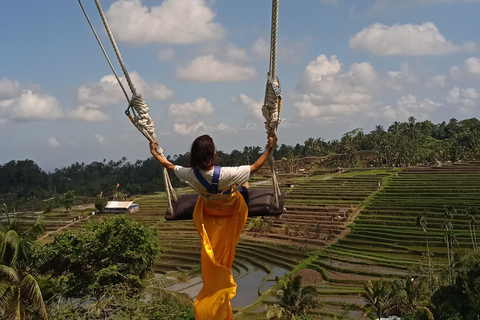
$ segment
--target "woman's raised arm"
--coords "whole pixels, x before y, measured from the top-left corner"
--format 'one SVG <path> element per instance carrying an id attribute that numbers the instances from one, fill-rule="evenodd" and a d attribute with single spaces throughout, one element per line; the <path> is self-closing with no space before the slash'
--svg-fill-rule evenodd
<path id="1" fill-rule="evenodd" d="M 267 159 L 269 155 L 273 150 L 276 145 L 278 139 L 276 135 L 272 137 L 268 137 L 268 147 L 265 151 L 258 159 L 254 164 L 250 166 L 250 173 L 252 174 L 260 169 Z"/>
<path id="2" fill-rule="evenodd" d="M 175 165 L 173 164 L 164 157 L 156 152 L 156 148 L 158 145 L 158 141 L 155 141 L 150 143 L 150 150 L 152 154 L 155 158 L 162 166 L 171 171 L 173 171 L 175 167 Z"/>

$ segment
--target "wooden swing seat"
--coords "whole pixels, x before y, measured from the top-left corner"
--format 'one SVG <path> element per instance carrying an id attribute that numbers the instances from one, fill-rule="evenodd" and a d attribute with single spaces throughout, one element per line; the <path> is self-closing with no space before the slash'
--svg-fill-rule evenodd
<path id="1" fill-rule="evenodd" d="M 274 191 L 270 189 L 253 189 L 248 191 L 248 217 L 269 216 L 279 216 L 284 212 L 286 195 L 284 191 L 280 191 L 279 198 L 279 208 L 275 210 L 274 203 L 275 198 Z M 193 220 L 193 212 L 199 195 L 195 193 L 192 194 L 184 194 L 175 202 L 173 202 L 173 215 L 166 212 L 165 217 L 166 220 Z"/>

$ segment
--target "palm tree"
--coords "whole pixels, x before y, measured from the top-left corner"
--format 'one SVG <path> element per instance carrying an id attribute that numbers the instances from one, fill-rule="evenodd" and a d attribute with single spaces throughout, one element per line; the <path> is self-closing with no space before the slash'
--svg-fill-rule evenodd
<path id="1" fill-rule="evenodd" d="M 281 159 L 283 164 L 285 165 L 285 170 L 288 172 L 292 173 L 296 171 L 297 167 L 298 164 L 300 160 L 299 156 L 295 155 L 293 151 L 291 150 L 289 150 L 286 156 Z"/>
<path id="2" fill-rule="evenodd" d="M 380 318 L 384 315 L 384 311 L 390 306 L 392 297 L 392 288 L 381 280 L 379 281 L 368 281 L 364 286 L 364 290 L 361 294 L 365 301 L 363 308 L 372 308 L 376 311 L 379 318 Z"/>
<path id="3" fill-rule="evenodd" d="M 35 307 L 43 318 L 47 320 L 47 315 L 45 306 L 41 291 L 36 278 L 33 273 L 34 257 L 34 250 L 35 242 L 39 235 L 43 233 L 45 229 L 41 222 L 38 218 L 32 227 L 28 230 L 21 227 L 18 221 L 15 217 L 11 220 L 5 205 L 2 209 L 6 213 L 8 223 L 6 227 L 0 226 L 0 315 L 2 319 L 11 320 L 21 320 L 28 319 L 27 308 Z"/>
<path id="4" fill-rule="evenodd" d="M 449 273 L 450 281 L 454 280 L 453 279 L 453 263 L 454 255 L 453 246 L 456 241 L 456 238 L 453 232 L 453 226 L 451 221 L 457 212 L 454 205 L 445 205 L 444 207 L 445 211 L 444 215 L 447 220 L 443 223 L 444 235 L 444 241 L 447 247 L 447 253 L 449 268 Z"/>
<path id="5" fill-rule="evenodd" d="M 313 307 L 318 307 L 319 303 L 316 297 L 317 293 L 316 289 L 312 286 L 301 287 L 301 276 L 286 275 L 281 282 L 281 289 L 276 293 L 280 298 L 279 306 L 282 308 L 287 316 L 287 320 L 294 320 L 296 315 L 305 313 L 309 309 Z"/>
<path id="6" fill-rule="evenodd" d="M 426 240 L 427 251 L 428 261 L 429 272 L 430 284 L 431 286 L 433 283 L 433 274 L 431 262 L 431 256 L 430 252 L 429 245 L 427 230 L 428 223 L 426 219 L 424 214 L 421 214 L 416 218 L 417 226 L 421 227 L 425 234 Z"/>
<path id="7" fill-rule="evenodd" d="M 478 247 L 476 236 L 476 232 L 475 228 L 476 218 L 477 215 L 479 210 L 474 208 L 469 207 L 465 209 L 464 214 L 466 214 L 468 218 L 470 232 L 472 241 L 473 249 L 477 251 Z"/>

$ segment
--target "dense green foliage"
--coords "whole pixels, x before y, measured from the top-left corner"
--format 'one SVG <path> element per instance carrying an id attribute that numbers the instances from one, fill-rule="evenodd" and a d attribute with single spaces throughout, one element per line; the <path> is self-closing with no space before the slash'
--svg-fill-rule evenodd
<path id="1" fill-rule="evenodd" d="M 9 216 L 6 206 L 4 206 L 0 212 L 6 214 L 7 225 L 0 225 L 0 318 L 8 320 L 20 320 L 27 319 L 31 308 L 35 308 L 41 317 L 45 319 L 47 318 L 45 305 L 35 272 L 35 263 L 36 241 L 39 235 L 44 232 L 44 227 L 38 219 L 29 229 L 22 227 L 17 219 Z"/>
<path id="2" fill-rule="evenodd" d="M 50 273 L 55 276 L 62 276 L 65 286 L 65 297 L 72 297 L 81 298 L 89 295 L 99 300 L 102 294 L 113 286 L 122 284 L 134 291 L 140 290 L 143 286 L 141 280 L 149 276 L 151 272 L 154 259 L 160 254 L 161 250 L 155 234 L 150 228 L 121 215 L 101 222 L 89 222 L 86 227 L 64 233 L 55 239 L 53 243 L 46 245 L 43 254 L 45 261 L 42 269 L 46 273 Z"/>
<path id="3" fill-rule="evenodd" d="M 105 197 L 98 197 L 95 201 L 95 207 L 99 212 L 103 212 L 104 209 L 108 202 L 108 199 Z"/>
<path id="4" fill-rule="evenodd" d="M 294 320 L 296 316 L 302 315 L 308 312 L 308 310 L 319 306 L 319 302 L 317 299 L 317 290 L 312 286 L 301 286 L 301 276 L 286 275 L 281 281 L 281 287 L 278 292 L 278 296 L 280 297 L 279 306 L 286 316 L 286 320 Z"/>
<path id="5" fill-rule="evenodd" d="M 63 205 L 64 206 L 66 211 L 70 213 L 72 208 L 75 204 L 76 198 L 74 190 L 69 190 L 64 194 Z"/>
<path id="6" fill-rule="evenodd" d="M 380 124 L 369 133 L 364 133 L 361 128 L 345 133 L 341 139 L 326 142 L 321 138 L 309 138 L 304 143 L 293 146 L 282 144 L 276 147 L 275 156 L 277 160 L 283 160 L 291 167 L 299 157 L 314 156 L 325 156 L 324 164 L 329 167 L 341 166 L 348 167 L 357 165 L 363 151 L 369 150 L 374 155 L 374 159 L 370 164 L 378 166 L 397 166 L 435 163 L 439 162 L 480 159 L 480 121 L 475 118 L 459 121 L 453 118 L 447 123 L 434 124 L 429 121 L 417 122 L 412 116 L 406 123 L 394 122 L 386 131 Z M 116 189 L 116 183 L 120 184 L 120 190 L 130 194 L 147 194 L 156 191 L 163 191 L 164 187 L 161 166 L 152 158 L 143 161 L 139 160 L 132 164 L 125 157 L 118 161 L 91 162 L 91 164 L 77 163 L 49 174 L 45 173 L 32 160 L 12 161 L 0 166 L 0 194 L 9 194 L 23 198 L 34 197 L 47 198 L 57 193 L 63 194 L 69 190 L 74 190 L 78 196 L 95 196 L 103 191 L 105 195 L 111 195 Z M 264 148 L 258 147 L 244 147 L 242 151 L 234 150 L 228 153 L 217 150 L 219 166 L 232 166 L 244 164 L 252 164 L 260 155 Z M 189 153 L 166 157 L 176 164 L 187 166 Z M 172 182 L 175 188 L 181 185 L 173 174 Z"/>
<path id="7" fill-rule="evenodd" d="M 477 250 L 468 252 L 464 251 L 458 252 L 455 258 L 455 275 L 454 283 L 449 285 L 444 286 L 437 290 L 432 297 L 432 308 L 436 319 L 455 320 L 476 320 L 480 314 L 480 251 Z"/>
<path id="8" fill-rule="evenodd" d="M 54 320 L 75 320 L 79 319 L 92 320 L 102 320 L 106 319 L 125 320 L 149 320 L 153 319 L 170 320 L 194 320 L 193 310 L 192 306 L 186 305 L 167 299 L 159 299 L 154 297 L 147 300 L 142 296 L 132 296 L 120 287 L 114 287 L 108 293 L 108 299 L 101 300 L 99 303 L 87 302 L 75 305 L 70 302 L 60 302 L 51 306 L 49 314 L 49 319 Z"/>

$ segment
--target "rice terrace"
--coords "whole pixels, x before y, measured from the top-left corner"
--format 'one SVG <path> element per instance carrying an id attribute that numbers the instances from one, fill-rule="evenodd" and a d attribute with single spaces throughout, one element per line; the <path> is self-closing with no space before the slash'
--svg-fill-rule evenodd
<path id="1" fill-rule="evenodd" d="M 392 281 L 409 277 L 424 281 L 439 281 L 439 276 L 447 276 L 449 272 L 449 250 L 445 243 L 445 211 L 451 206 L 456 213 L 450 221 L 455 228 L 455 242 L 450 251 L 471 248 L 473 239 L 466 209 L 480 207 L 480 162 L 449 164 L 441 166 L 323 169 L 316 167 L 325 161 L 325 157 L 308 157 L 297 161 L 296 167 L 310 166 L 308 171 L 280 174 L 282 189 L 287 192 L 286 212 L 279 218 L 250 218 L 238 245 L 233 266 L 234 276 L 239 286 L 237 296 L 232 302 L 236 319 L 267 319 L 267 313 L 276 306 L 276 292 L 279 287 L 279 279 L 289 273 L 302 276 L 302 284 L 315 287 L 320 304 L 307 312 L 312 319 L 330 319 L 336 317 L 349 317 L 353 319 L 366 319 L 364 292 L 367 281 Z M 165 221 L 162 217 L 167 208 L 165 193 L 132 197 L 141 209 L 125 216 L 153 228 L 164 252 L 153 263 L 153 271 L 160 278 L 175 272 L 188 275 L 188 282 L 174 277 L 164 279 L 162 284 L 165 288 L 195 297 L 201 285 L 200 268 L 200 240 L 191 221 Z M 92 206 L 74 208 L 76 219 L 58 209 L 42 215 L 46 233 L 39 238 L 40 243 L 49 243 L 60 234 L 83 227 L 87 221 L 109 219 L 110 214 L 91 215 Z M 251 189 L 263 185 L 265 171 L 251 179 Z M 17 213 L 23 223 L 34 224 L 36 215 Z M 429 221 L 425 232 L 417 221 L 420 215 Z M 431 269 L 429 267 L 426 238 L 429 246 Z M 436 279 L 428 279 L 433 275 Z"/>

